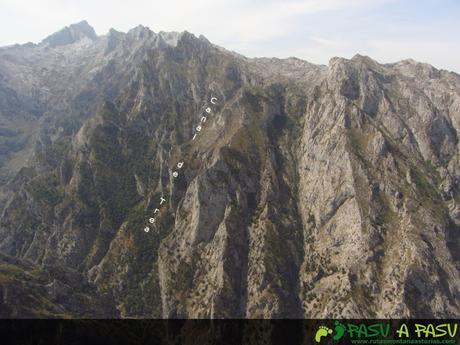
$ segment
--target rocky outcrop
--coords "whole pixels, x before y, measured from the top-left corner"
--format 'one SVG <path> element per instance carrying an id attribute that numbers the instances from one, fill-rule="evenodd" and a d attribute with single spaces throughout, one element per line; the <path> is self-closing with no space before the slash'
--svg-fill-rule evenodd
<path id="1" fill-rule="evenodd" d="M 43 40 L 42 43 L 47 44 L 52 47 L 71 44 L 77 42 L 82 39 L 87 38 L 93 40 L 97 38 L 97 36 L 94 30 L 85 20 L 76 24 L 73 24 L 51 35 Z"/>
<path id="2" fill-rule="evenodd" d="M 460 115 L 460 76 L 409 60 L 385 65 L 359 55 L 349 60 L 334 57 L 326 67 L 295 59 L 248 59 L 187 33 L 156 33 L 140 26 L 125 34 L 111 30 L 107 36 L 80 39 L 61 45 L 18 46 L 0 50 L 0 94 L 10 92 L 22 95 L 20 103 L 2 102 L 1 116 L 8 106 L 10 119 L 33 118 L 35 122 L 23 151 L 6 147 L 2 196 L 4 206 L 0 223 L 0 252 L 46 267 L 59 264 L 76 270 L 103 294 L 112 294 L 121 317 L 267 318 L 368 317 L 456 317 L 459 313 L 459 182 L 458 138 Z M 61 302 L 73 285 L 50 281 L 46 293 L 59 292 L 55 297 Z M 200 133 L 194 131 L 212 96 L 218 98 Z M 153 226 L 148 223 L 162 196 L 166 199 Z M 177 179 L 171 174 L 178 161 L 185 162 Z M 10 126 L 18 133 L 27 133 L 17 122 Z"/>

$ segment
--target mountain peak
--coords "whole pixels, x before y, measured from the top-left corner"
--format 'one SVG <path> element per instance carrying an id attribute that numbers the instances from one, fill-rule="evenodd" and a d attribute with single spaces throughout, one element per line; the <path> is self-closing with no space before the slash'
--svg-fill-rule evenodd
<path id="1" fill-rule="evenodd" d="M 95 30 L 89 24 L 86 20 L 65 27 L 59 31 L 52 34 L 43 40 L 42 43 L 48 43 L 51 47 L 60 46 L 74 43 L 84 38 L 88 38 L 93 40 L 97 38 Z"/>
<path id="2" fill-rule="evenodd" d="M 89 36 L 96 36 L 96 34 L 93 27 L 85 20 L 84 20 L 77 23 L 71 24 L 70 27 L 71 28 L 78 30 L 81 32 L 85 33 Z"/>

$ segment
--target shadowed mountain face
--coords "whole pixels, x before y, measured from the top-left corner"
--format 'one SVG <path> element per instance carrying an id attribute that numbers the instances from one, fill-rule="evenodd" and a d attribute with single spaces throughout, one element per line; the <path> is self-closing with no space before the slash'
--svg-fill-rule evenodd
<path id="1" fill-rule="evenodd" d="M 458 136 L 460 129 L 460 75 L 409 60 L 383 65 L 361 55 L 349 60 L 334 57 L 327 66 L 314 65 L 298 59 L 250 59 L 225 50 L 187 32 L 157 34 L 141 26 L 125 34 L 114 30 L 99 38 L 85 21 L 52 35 L 40 43 L 0 48 L 0 165 L 1 188 L 0 253 L 0 308 L 11 283 L 16 282 L 15 294 L 24 298 L 8 299 L 2 317 L 57 315 L 107 317 L 321 318 L 326 317 L 458 317 L 460 306 L 459 242 L 460 220 L 460 158 Z M 57 298 L 50 289 L 34 290 L 35 298 L 30 298 L 30 287 L 43 281 L 65 287 L 62 291 L 79 291 L 80 300 L 63 292 Z M 212 96 L 218 98 L 200 132 L 194 131 Z M 148 223 L 163 196 L 165 200 L 153 226 Z M 171 174 L 178 161 L 185 162 L 176 179 Z M 103 296 L 105 309 L 91 301 Z M 32 306 L 44 300 L 38 312 Z"/>

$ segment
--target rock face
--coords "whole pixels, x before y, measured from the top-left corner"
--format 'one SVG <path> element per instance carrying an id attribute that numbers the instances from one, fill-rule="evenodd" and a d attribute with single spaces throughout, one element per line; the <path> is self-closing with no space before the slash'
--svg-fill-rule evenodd
<path id="1" fill-rule="evenodd" d="M 459 239 L 460 223 L 460 158 L 458 136 L 460 129 L 460 75 L 409 60 L 383 65 L 359 54 L 350 60 L 334 57 L 326 67 L 296 59 L 249 59 L 216 46 L 189 33 L 155 33 L 141 26 L 125 34 L 112 30 L 105 36 L 97 37 L 87 23 L 77 24 L 52 35 L 39 44 L 0 48 L 0 133 L 1 189 L 0 252 L 45 270 L 56 265 L 77 272 L 84 283 L 98 288 L 82 294 L 111 296 L 118 311 L 98 309 L 91 316 L 123 317 L 266 318 L 379 317 L 458 317 L 460 309 Z M 212 96 L 218 100 L 194 141 L 194 130 Z M 148 234 L 143 231 L 163 195 L 167 199 Z M 27 298 L 8 308 L 26 317 Z M 177 179 L 170 175 L 174 167 L 181 159 L 185 163 Z M 56 282 L 57 290 L 79 289 L 71 284 Z M 63 312 L 52 308 L 47 314 Z M 60 298 L 64 310 L 67 298 Z"/>

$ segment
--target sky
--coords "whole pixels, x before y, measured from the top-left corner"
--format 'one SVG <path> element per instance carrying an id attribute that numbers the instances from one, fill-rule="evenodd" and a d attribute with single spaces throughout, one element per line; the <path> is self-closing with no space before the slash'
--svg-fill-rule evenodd
<path id="1" fill-rule="evenodd" d="M 394 62 L 408 58 L 429 63 L 437 67 L 460 73 L 460 0 L 244 0 L 96 0 L 0 0 L 0 46 L 17 43 L 38 42 L 50 34 L 64 27 L 86 19 L 99 35 L 106 34 L 110 28 L 125 32 L 140 24 L 148 27 L 154 31 L 188 31 L 198 35 L 202 34 L 214 43 L 249 57 L 263 56 L 283 58 L 293 56 L 315 63 L 327 64 L 330 58 L 337 56 L 350 58 L 356 54 L 367 55 L 382 63 Z"/>

